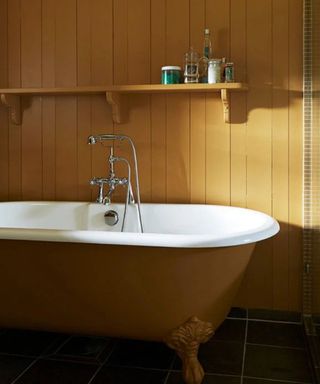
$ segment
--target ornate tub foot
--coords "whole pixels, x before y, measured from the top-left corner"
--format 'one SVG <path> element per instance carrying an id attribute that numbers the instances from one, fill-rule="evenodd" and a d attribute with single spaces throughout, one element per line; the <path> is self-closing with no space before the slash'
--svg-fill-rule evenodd
<path id="1" fill-rule="evenodd" d="M 192 317 L 178 328 L 174 329 L 171 333 L 165 340 L 166 344 L 177 352 L 182 361 L 183 377 L 187 384 L 199 384 L 202 382 L 204 375 L 204 371 L 198 359 L 198 352 L 200 344 L 208 341 L 210 337 L 215 333 L 212 324 L 209 322 L 203 322 L 196 317 Z"/>

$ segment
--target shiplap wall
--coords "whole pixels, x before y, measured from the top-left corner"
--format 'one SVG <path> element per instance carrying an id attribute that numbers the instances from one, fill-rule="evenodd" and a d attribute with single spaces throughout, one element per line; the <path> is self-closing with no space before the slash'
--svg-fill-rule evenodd
<path id="1" fill-rule="evenodd" d="M 301 308 L 301 261 L 302 115 L 302 0 L 40 0 L 0 0 L 0 87 L 24 87 L 159 83 L 161 65 L 181 65 L 184 53 L 190 45 L 201 52 L 204 27 L 212 31 L 215 57 L 225 56 L 235 63 L 236 80 L 248 82 L 250 91 L 231 95 L 231 124 L 223 123 L 222 106 L 218 95 L 130 95 L 129 100 L 129 121 L 121 125 L 113 124 L 110 111 L 102 96 L 60 97 L 34 97 L 23 101 L 23 125 L 12 125 L 4 108 L 0 107 L 0 200 L 92 200 L 96 194 L 87 183 L 92 176 L 106 175 L 106 148 L 86 146 L 86 137 L 92 133 L 120 132 L 130 135 L 137 146 L 139 160 L 143 201 L 208 203 L 229 204 L 257 209 L 275 216 L 281 223 L 281 235 L 258 245 L 235 305 L 297 310 Z M 127 149 L 117 144 L 117 154 L 126 155 Z"/>

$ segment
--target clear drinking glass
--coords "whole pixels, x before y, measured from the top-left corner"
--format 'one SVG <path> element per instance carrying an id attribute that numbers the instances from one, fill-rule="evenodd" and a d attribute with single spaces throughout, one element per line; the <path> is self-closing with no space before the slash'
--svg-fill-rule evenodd
<path id="1" fill-rule="evenodd" d="M 189 51 L 185 55 L 184 79 L 185 84 L 186 83 L 198 83 L 199 81 L 199 54 L 191 47 Z"/>

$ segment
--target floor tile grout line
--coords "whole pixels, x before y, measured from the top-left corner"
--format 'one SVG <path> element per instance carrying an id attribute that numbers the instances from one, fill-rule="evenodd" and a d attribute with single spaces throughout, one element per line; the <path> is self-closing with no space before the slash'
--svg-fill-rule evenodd
<path id="1" fill-rule="evenodd" d="M 283 379 L 273 379 L 262 377 L 250 376 L 246 376 L 245 374 L 244 378 L 259 380 L 261 380 L 268 381 L 272 383 L 273 382 L 279 383 L 279 380 L 281 380 L 281 382 L 289 384 L 312 384 L 311 382 L 301 381 L 294 381 Z"/>
<path id="2" fill-rule="evenodd" d="M 240 376 L 235 374 L 217 373 L 212 373 L 205 372 L 205 376 L 212 377 L 216 377 L 233 378 L 240 378 Z M 167 384 L 167 382 L 169 378 L 170 373 L 178 373 L 182 375 L 182 371 L 181 370 L 173 369 L 168 371 L 168 374 L 163 384 Z M 304 383 L 289 383 L 292 384 L 306 384 Z M 151 368 L 150 370 L 152 370 Z"/>
<path id="3" fill-rule="evenodd" d="M 41 354 L 36 357 L 29 356 L 29 359 L 30 358 L 35 358 L 34 359 L 16 378 L 10 383 L 12 384 L 16 383 L 27 371 L 41 359 L 45 356 L 46 351 L 49 351 L 56 341 L 57 340 L 53 340 L 42 352 Z M 28 357 L 28 356 L 22 356 L 24 357 Z M 8 353 L 7 355 L 9 355 Z"/>
<path id="4" fill-rule="evenodd" d="M 73 335 L 70 335 L 70 336 L 66 338 L 67 339 L 55 349 L 52 353 L 52 355 L 57 354 L 59 351 L 60 350 L 73 338 Z"/>
<path id="5" fill-rule="evenodd" d="M 231 374 L 219 372 L 205 372 L 205 375 L 208 376 L 216 376 L 230 378 L 240 378 L 240 376 L 239 374 L 235 374 L 229 373 Z M 182 370 L 177 369 L 173 369 L 169 372 L 172 373 L 182 373 Z M 152 370 L 151 367 L 150 370 Z"/>
<path id="6" fill-rule="evenodd" d="M 302 325 L 302 322 L 292 321 L 277 320 L 267 319 L 249 318 L 246 320 L 251 321 L 261 322 L 272 323 L 285 324 L 289 324 Z"/>
<path id="7" fill-rule="evenodd" d="M 163 384 L 167 384 L 168 381 L 170 376 L 171 372 L 173 372 L 174 365 L 177 358 L 176 352 L 174 355 L 173 353 L 173 357 L 172 360 L 168 369 L 168 372 Z"/>
<path id="8" fill-rule="evenodd" d="M 247 319 L 248 318 L 234 317 L 226 317 L 226 319 L 231 320 L 236 320 L 239 321 L 237 320 L 246 321 Z"/>
<path id="9" fill-rule="evenodd" d="M 160 368 L 146 367 L 130 365 L 111 364 L 110 364 L 109 366 L 111 367 L 129 369 L 136 369 L 140 370 L 149 371 L 167 372 L 169 370 L 165 368 Z M 171 372 L 181 372 L 181 370 L 171 370 Z"/>
<path id="10" fill-rule="evenodd" d="M 5 356 L 14 357 L 23 358 L 36 359 L 40 356 L 38 355 L 29 355 L 16 353 L 0 352 L 0 356 Z"/>
<path id="11" fill-rule="evenodd" d="M 243 384 L 243 378 L 245 365 L 246 349 L 247 342 L 248 326 L 248 320 L 246 323 L 245 333 L 244 344 L 243 350 L 242 365 L 241 371 L 240 384 Z"/>
<path id="12" fill-rule="evenodd" d="M 109 344 L 113 342 L 116 343 L 118 342 L 114 340 L 115 339 L 109 338 L 108 340 L 106 338 L 106 342 L 107 341 L 109 342 L 104 346 L 104 349 L 103 347 L 99 353 L 98 353 L 96 357 L 97 361 L 101 362 L 99 361 L 101 360 L 99 360 L 101 356 L 104 353 L 105 349 L 109 346 L 107 345 L 111 345 Z M 103 364 L 102 362 L 101 364 Z"/>
<path id="13" fill-rule="evenodd" d="M 53 361 L 58 362 L 69 363 L 85 365 L 98 366 L 102 365 L 103 364 L 96 361 L 80 360 L 75 357 L 74 359 L 70 358 L 62 358 L 51 356 L 41 356 L 40 355 L 39 360 Z"/>
<path id="14" fill-rule="evenodd" d="M 296 347 L 283 345 L 265 344 L 258 343 L 246 342 L 247 345 L 252 345 L 256 346 L 267 347 L 280 349 L 284 349 L 301 350 L 305 350 L 305 348 L 303 347 Z"/>
<path id="15" fill-rule="evenodd" d="M 104 361 L 97 369 L 89 381 L 88 384 L 91 384 L 95 378 L 101 370 L 106 364 L 110 358 L 115 349 L 118 344 L 118 342 L 115 342 L 114 346 L 111 349 L 109 353 Z"/>
<path id="16" fill-rule="evenodd" d="M 11 384 L 15 384 L 17 381 L 18 380 L 34 365 L 35 365 L 35 364 L 38 360 L 39 362 L 40 356 L 33 361 L 18 375 L 11 383 Z"/>
<path id="17" fill-rule="evenodd" d="M 269 319 L 250 318 L 232 317 L 227 317 L 225 318 L 229 320 L 244 321 L 252 321 L 261 322 L 272 323 L 285 324 L 289 324 L 302 325 L 302 322 L 296 321 L 275 320 Z"/>
<path id="18" fill-rule="evenodd" d="M 164 379 L 163 384 L 167 384 L 170 376 L 171 372 L 172 371 L 168 370 L 165 380 Z"/>
<path id="19" fill-rule="evenodd" d="M 78 357 L 72 355 L 60 353 L 59 352 L 70 340 L 76 337 L 84 337 L 92 339 L 104 339 L 109 342 L 113 339 L 98 336 L 82 335 L 73 335 L 75 334 L 68 336 L 64 342 L 63 342 L 49 355 L 43 356 L 46 358 L 56 360 L 70 361 L 71 360 L 75 361 Z M 96 359 L 99 364 L 103 364 L 98 360 L 103 353 L 107 346 L 105 346 L 98 354 L 95 359 Z M 57 355 L 57 358 L 52 357 L 50 356 L 55 356 L 53 355 Z M 60 356 L 61 358 L 58 357 Z"/>
<path id="20" fill-rule="evenodd" d="M 36 360 L 34 359 L 42 360 L 46 360 L 64 362 L 69 362 L 82 364 L 95 365 L 101 365 L 104 364 L 98 361 L 93 358 L 90 361 L 85 359 L 81 360 L 81 357 L 70 355 L 46 355 L 42 354 L 38 355 L 13 354 L 4 352 L 0 352 L 0 357 L 3 356 L 17 358 L 22 358 Z"/>
<path id="21" fill-rule="evenodd" d="M 235 374 L 218 373 L 206 373 L 207 376 L 216 376 L 230 378 L 240 378 L 240 376 Z"/>
<path id="22" fill-rule="evenodd" d="M 318 363 L 319 359 L 317 356 L 319 351 L 320 344 L 320 340 L 318 336 L 310 335 L 307 334 L 307 328 L 308 328 L 307 324 L 304 324 L 304 333 L 303 331 L 305 350 L 307 354 L 308 364 L 308 365 L 312 378 L 314 382 L 318 383 L 320 382 L 319 378 L 320 376 L 318 371 L 319 365 Z M 319 345 L 316 344 L 319 343 Z"/>

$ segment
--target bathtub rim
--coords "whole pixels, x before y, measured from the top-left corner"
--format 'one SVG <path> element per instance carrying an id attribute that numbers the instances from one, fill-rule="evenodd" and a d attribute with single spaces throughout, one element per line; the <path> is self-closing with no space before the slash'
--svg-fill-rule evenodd
<path id="1" fill-rule="evenodd" d="M 268 218 L 269 223 L 262 226 L 256 231 L 243 231 L 234 236 L 220 236 L 215 238 L 212 234 L 162 234 L 158 233 L 114 232 L 109 232 L 94 230 L 76 230 L 70 229 L 62 230 L 52 229 L 20 228 L 0 227 L 0 239 L 5 240 L 18 240 L 37 241 L 60 242 L 115 245 L 180 248 L 211 248 L 235 246 L 259 242 L 269 238 L 278 233 L 280 229 L 279 223 L 272 217 L 262 212 L 246 208 L 230 206 L 209 204 L 212 206 L 229 208 L 233 208 L 260 213 Z M 25 205 L 38 203 L 39 204 L 96 204 L 92 202 L 62 201 L 40 201 L 19 201 L 1 202 L 0 205 L 5 204 L 21 204 Z M 192 205 L 203 206 L 207 204 L 169 204 L 164 205 L 171 205 L 188 206 Z M 162 205 L 162 203 L 143 203 L 143 205 Z M 120 205 L 122 203 L 114 203 Z"/>

